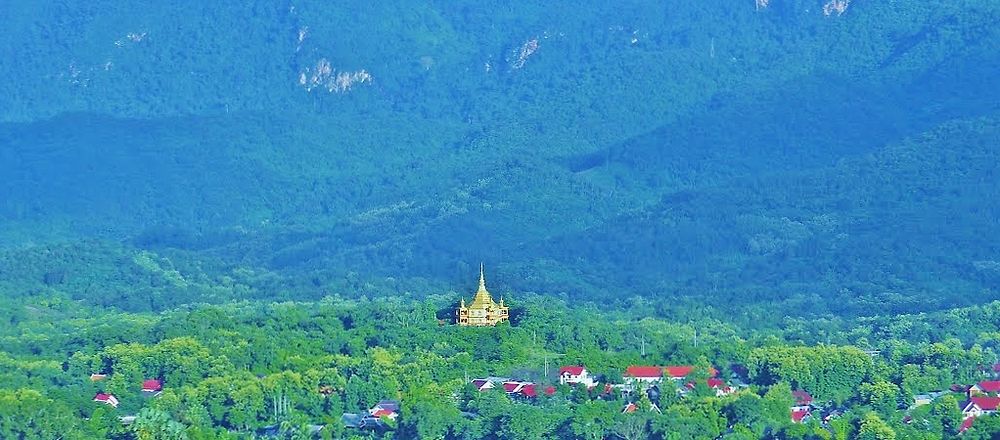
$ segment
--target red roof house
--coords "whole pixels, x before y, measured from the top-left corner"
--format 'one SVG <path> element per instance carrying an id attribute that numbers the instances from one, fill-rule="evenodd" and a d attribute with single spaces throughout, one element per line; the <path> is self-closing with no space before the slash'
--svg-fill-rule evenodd
<path id="1" fill-rule="evenodd" d="M 793 423 L 802 423 L 810 414 L 810 409 L 793 409 L 791 412 L 791 419 Z"/>
<path id="2" fill-rule="evenodd" d="M 534 384 L 529 384 L 522 387 L 521 392 L 522 395 L 529 398 L 533 398 L 537 397 L 537 392 Z"/>
<path id="3" fill-rule="evenodd" d="M 693 371 L 694 367 L 692 366 L 668 366 L 664 368 L 666 377 L 667 376 L 674 379 L 681 379 L 689 375 Z"/>
<path id="4" fill-rule="evenodd" d="M 736 391 L 731 387 L 726 385 L 725 381 L 721 379 L 717 378 L 708 378 L 706 381 L 707 385 L 710 389 L 715 390 L 716 397 L 720 397 L 728 395 Z M 691 390 L 695 389 L 695 382 L 689 382 L 684 386 Z"/>
<path id="5" fill-rule="evenodd" d="M 503 385 L 504 390 L 509 394 L 512 394 L 520 392 L 526 384 L 521 382 L 516 382 L 510 381 L 512 382 L 504 382 Z"/>
<path id="6" fill-rule="evenodd" d="M 527 383 L 520 389 L 519 394 L 528 398 L 534 398 L 538 396 L 538 391 L 535 383 Z M 547 386 L 542 392 L 547 396 L 551 396 L 555 394 L 556 390 L 554 386 Z"/>
<path id="7" fill-rule="evenodd" d="M 596 386 L 597 382 L 589 374 L 584 366 L 564 366 L 560 368 L 559 376 L 560 384 L 571 385 L 583 384 L 589 388 Z"/>
<path id="8" fill-rule="evenodd" d="M 655 366 L 628 366 L 623 376 L 626 381 L 634 381 L 657 382 L 663 379 L 663 368 Z"/>
<path id="9" fill-rule="evenodd" d="M 118 399 L 114 396 L 110 394 L 102 393 L 97 393 L 94 398 L 93 401 L 102 403 L 107 404 L 113 407 L 118 407 L 119 403 Z"/>
<path id="10" fill-rule="evenodd" d="M 484 391 L 493 388 L 493 383 L 486 379 L 476 379 L 472 381 L 472 385 L 479 391 Z"/>
<path id="11" fill-rule="evenodd" d="M 993 394 L 1000 393 L 1000 380 L 993 380 L 991 381 L 982 381 L 972 386 L 969 390 L 969 395 L 976 394 Z"/>
<path id="12" fill-rule="evenodd" d="M 158 392 L 162 390 L 162 381 L 155 379 L 149 379 L 144 381 L 143 381 L 141 391 L 149 393 L 153 393 Z"/>
<path id="13" fill-rule="evenodd" d="M 981 415 L 995 413 L 1000 405 L 1000 397 L 972 396 L 963 404 L 962 413 L 967 417 L 977 417 Z"/>
<path id="14" fill-rule="evenodd" d="M 378 409 L 374 411 L 376 412 L 371 413 L 372 416 L 377 417 L 389 417 L 391 418 L 397 414 L 395 412 L 384 409 Z"/>
<path id="15" fill-rule="evenodd" d="M 963 420 L 962 424 L 961 424 L 958 433 L 962 433 L 966 431 L 971 428 L 975 419 L 975 417 L 968 417 Z"/>
<path id="16" fill-rule="evenodd" d="M 686 377 L 691 374 L 694 370 L 695 366 L 668 366 L 664 368 L 664 375 L 673 379 L 682 379 Z M 715 377 L 719 372 L 714 368 L 710 367 L 709 372 L 710 377 Z"/>
<path id="17" fill-rule="evenodd" d="M 813 401 L 813 397 L 806 391 L 801 389 L 792 391 L 796 406 L 807 406 L 811 405 Z"/>
<path id="18" fill-rule="evenodd" d="M 398 401 L 390 400 L 384 400 L 379 402 L 370 409 L 369 410 L 369 414 L 371 417 L 380 418 L 384 417 L 395 420 L 399 416 L 400 405 Z"/>

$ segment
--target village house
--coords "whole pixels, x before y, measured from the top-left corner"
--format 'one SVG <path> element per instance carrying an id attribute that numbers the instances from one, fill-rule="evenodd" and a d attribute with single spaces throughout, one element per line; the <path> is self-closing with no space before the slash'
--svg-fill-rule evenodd
<path id="1" fill-rule="evenodd" d="M 366 413 L 343 413 L 341 420 L 344 425 L 349 428 L 379 430 L 387 429 L 388 427 L 384 420 L 395 420 L 399 415 L 400 409 L 400 405 L 398 401 L 390 400 L 382 400 L 369 409 Z"/>
<path id="2" fill-rule="evenodd" d="M 456 323 L 460 326 L 494 326 L 509 320 L 509 307 L 505 306 L 503 298 L 501 296 L 499 303 L 495 302 L 486 288 L 485 281 L 484 268 L 481 264 L 479 286 L 478 290 L 475 294 L 472 302 L 467 306 L 464 298 L 461 299 L 459 307 L 456 311 Z"/>
<path id="3" fill-rule="evenodd" d="M 505 392 L 509 395 L 514 395 L 521 394 L 524 388 L 529 385 L 534 385 L 529 382 L 524 382 L 511 380 L 503 383 L 502 385 Z"/>
<path id="4" fill-rule="evenodd" d="M 623 375 L 623 381 L 627 384 L 634 385 L 641 384 L 646 385 L 661 382 L 664 376 L 664 370 L 662 367 L 654 366 L 628 366 Z"/>
<path id="5" fill-rule="evenodd" d="M 958 430 L 959 434 L 966 432 L 967 430 L 971 428 L 975 419 L 975 417 L 968 417 L 964 419 Z"/>
<path id="6" fill-rule="evenodd" d="M 801 423 L 811 416 L 811 406 L 813 402 L 813 397 L 807 391 L 799 389 L 800 390 L 793 390 L 792 393 L 794 399 L 794 403 L 790 408 L 792 423 Z"/>
<path id="7" fill-rule="evenodd" d="M 813 398 L 810 393 L 804 390 L 798 389 L 800 390 L 793 390 L 792 394 L 795 401 L 793 408 L 803 408 L 807 409 L 811 406 L 813 402 Z"/>
<path id="8" fill-rule="evenodd" d="M 734 387 L 729 386 L 721 379 L 713 377 L 707 379 L 706 383 L 709 388 L 715 392 L 716 397 L 722 397 L 734 393 L 735 391 Z M 695 382 L 688 382 L 685 386 L 687 390 L 695 390 Z"/>
<path id="9" fill-rule="evenodd" d="M 481 392 L 494 388 L 494 382 L 488 379 L 475 379 L 471 381 L 472 384 L 477 390 Z"/>
<path id="10" fill-rule="evenodd" d="M 1000 397 L 976 396 L 972 396 L 967 401 L 962 404 L 962 412 L 965 417 L 978 417 L 982 415 L 991 414 L 995 413 L 1000 405 Z"/>
<path id="11" fill-rule="evenodd" d="M 560 368 L 559 375 L 560 384 L 573 386 L 581 384 L 585 385 L 588 388 L 592 388 L 597 385 L 597 381 L 589 375 L 589 373 L 584 366 L 564 366 Z"/>
<path id="12" fill-rule="evenodd" d="M 151 397 L 156 396 L 160 394 L 162 390 L 162 381 L 155 379 L 147 379 L 142 382 L 141 391 L 144 396 Z"/>
<path id="13" fill-rule="evenodd" d="M 108 376 L 105 374 L 98 373 L 94 373 L 90 375 L 90 379 L 92 382 L 96 382 L 105 380 Z"/>
<path id="14" fill-rule="evenodd" d="M 528 398 L 534 398 L 538 396 L 536 385 L 532 383 L 524 386 L 521 390 L 521 396 Z M 555 387 L 550 385 L 542 390 L 546 396 L 550 396 L 554 395 L 556 391 Z"/>
<path id="15" fill-rule="evenodd" d="M 664 368 L 664 376 L 669 378 L 673 380 L 681 380 L 685 378 L 693 372 L 694 368 L 693 366 L 668 366 Z"/>
<path id="16" fill-rule="evenodd" d="M 384 400 L 379 402 L 369 410 L 369 415 L 376 417 L 386 417 L 394 421 L 398 416 L 400 406 L 398 401 L 390 400 Z"/>
<path id="17" fill-rule="evenodd" d="M 510 378 L 502 377 L 490 376 L 485 378 L 479 378 L 471 380 L 471 384 L 480 392 L 485 391 L 491 389 L 508 382 L 518 382 Z"/>
<path id="18" fill-rule="evenodd" d="M 641 407 L 637 403 L 633 402 L 628 402 L 623 408 L 621 412 L 624 414 L 634 413 L 641 409 Z M 651 403 L 648 409 L 653 412 L 662 413 L 658 407 L 655 403 Z"/>
<path id="19" fill-rule="evenodd" d="M 682 380 L 694 372 L 695 366 L 684 365 L 682 366 L 671 366 L 663 367 L 665 377 L 669 378 L 676 381 Z M 713 367 L 709 367 L 709 377 L 715 377 L 718 375 L 718 371 Z"/>
<path id="20" fill-rule="evenodd" d="M 536 383 L 520 381 L 508 381 L 503 383 L 503 387 L 505 392 L 512 397 L 535 398 L 538 394 Z M 543 391 L 546 395 L 550 396 L 555 393 L 555 388 L 552 386 L 548 386 Z"/>
<path id="21" fill-rule="evenodd" d="M 498 386 L 502 387 L 505 393 L 512 397 L 536 398 L 538 394 L 537 384 L 527 381 L 523 381 L 506 378 L 494 377 L 488 377 L 486 378 L 474 379 L 470 382 L 478 391 L 482 392 L 494 388 Z M 556 391 L 554 386 L 548 386 L 542 391 L 549 396 L 554 395 Z"/>
<path id="22" fill-rule="evenodd" d="M 793 407 L 791 411 L 791 421 L 794 423 L 802 423 L 808 419 L 811 415 L 811 411 L 808 407 L 804 408 L 800 407 Z"/>
<path id="23" fill-rule="evenodd" d="M 116 408 L 119 404 L 118 399 L 114 396 L 110 394 L 104 393 L 97 393 L 94 398 L 93 401 L 106 404 Z"/>
<path id="24" fill-rule="evenodd" d="M 1000 391 L 1000 380 L 993 380 L 989 381 L 982 381 L 974 385 L 968 389 L 968 396 L 970 397 L 976 395 L 997 395 Z"/>
<path id="25" fill-rule="evenodd" d="M 623 376 L 623 381 L 627 384 L 642 384 L 659 383 L 665 377 L 675 381 L 681 381 L 691 374 L 695 368 L 694 366 L 668 366 L 664 367 L 654 366 L 633 366 L 628 366 Z M 719 372 L 714 368 L 710 368 L 709 373 L 709 377 L 715 377 Z"/>
<path id="26" fill-rule="evenodd" d="M 934 391 L 934 392 L 918 394 L 913 396 L 914 400 L 913 407 L 917 407 L 930 404 L 936 399 L 941 396 L 948 393 L 944 391 Z"/>

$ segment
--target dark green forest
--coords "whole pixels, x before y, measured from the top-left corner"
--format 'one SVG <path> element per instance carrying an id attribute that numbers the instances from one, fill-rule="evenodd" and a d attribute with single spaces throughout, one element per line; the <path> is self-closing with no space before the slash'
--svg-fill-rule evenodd
<path id="1" fill-rule="evenodd" d="M 394 438 L 399 439 L 883 439 L 1000 438 L 1000 417 L 967 413 L 977 384 L 993 381 L 1000 355 L 1000 0 L 749 0 L 586 2 L 427 1 L 366 4 L 297 0 L 235 2 L 15 0 L 0 7 L 0 324 L 0 439 Z M 460 298 L 472 299 L 479 262 L 485 262 L 491 290 L 511 306 L 511 321 L 492 328 L 461 328 L 452 321 Z M 658 395 L 628 388 L 628 366 L 694 366 L 688 378 L 660 383 Z M 532 396 L 473 388 L 471 378 L 512 378 L 555 389 Z M 398 418 L 380 419 L 377 429 L 351 428 L 342 415 L 364 413 L 385 400 L 399 401 Z M 559 367 L 582 365 L 602 380 L 593 388 L 560 385 Z M 809 417 L 793 422 L 802 391 L 812 396 Z M 162 384 L 155 396 L 140 389 L 146 379 Z M 94 401 L 95 395 L 114 395 L 117 406 Z M 705 386 L 719 378 L 733 393 Z"/>

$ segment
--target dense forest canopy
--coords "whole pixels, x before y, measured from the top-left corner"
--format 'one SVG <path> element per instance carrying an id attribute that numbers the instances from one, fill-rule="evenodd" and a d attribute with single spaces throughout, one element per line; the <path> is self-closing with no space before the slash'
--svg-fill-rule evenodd
<path id="1" fill-rule="evenodd" d="M 585 2 L 430 1 L 419 4 L 275 0 L 230 2 L 0 1 L 0 240 L 0 425 L 0 438 L 212 438 L 373 436 L 403 438 L 949 438 L 990 438 L 1000 421 L 980 416 L 970 430 L 959 407 L 971 394 L 948 390 L 989 379 L 1000 355 L 997 302 L 1000 298 L 1000 0 L 748 0 Z M 629 365 L 691 365 L 691 383 L 666 384 L 655 398 L 565 387 L 530 399 L 469 390 L 469 377 L 514 377 L 554 387 L 559 365 L 585 365 L 607 384 L 622 385 Z M 511 304 L 511 321 L 489 330 L 452 326 L 459 298 L 470 299 L 479 263 L 485 261 L 492 290 Z M 384 399 L 400 400 L 402 417 L 375 431 L 346 428 L 340 416 L 368 410 Z M 805 424 L 788 419 L 792 391 L 810 393 L 817 406 Z M 710 370 L 739 392 L 713 395 Z M 146 380 L 160 381 L 163 391 L 153 399 L 136 388 Z M 916 396 L 939 391 L 931 404 L 910 408 Z M 116 397 L 117 407 L 92 401 L 95 394 Z"/>

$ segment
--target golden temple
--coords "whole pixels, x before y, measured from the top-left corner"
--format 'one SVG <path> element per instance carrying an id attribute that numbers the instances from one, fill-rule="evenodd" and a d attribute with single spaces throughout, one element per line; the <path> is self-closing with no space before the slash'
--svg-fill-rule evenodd
<path id="1" fill-rule="evenodd" d="M 499 323 L 507 322 L 509 318 L 509 308 L 505 306 L 503 298 L 501 296 L 499 303 L 494 302 L 491 295 L 486 288 L 484 271 L 484 267 L 481 263 L 480 274 L 479 287 L 471 303 L 467 307 L 464 298 L 462 298 L 459 307 L 456 311 L 456 323 L 461 326 L 494 326 Z"/>

